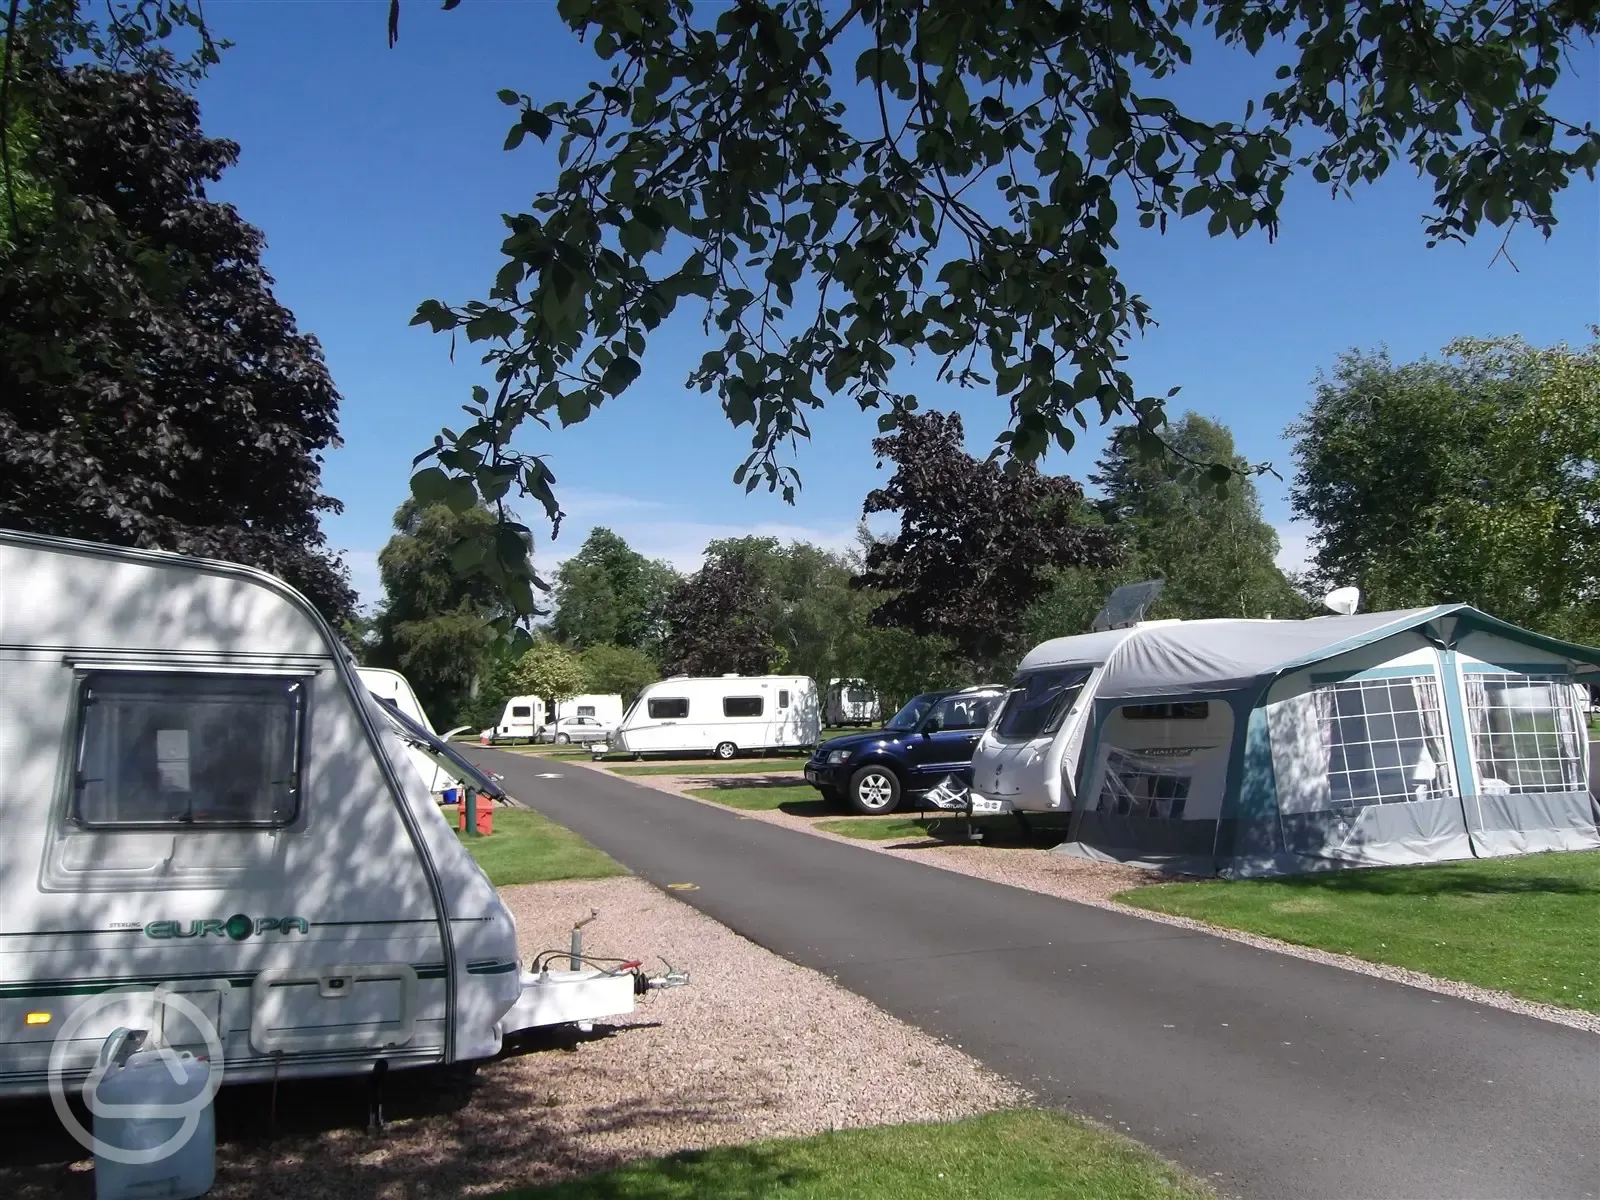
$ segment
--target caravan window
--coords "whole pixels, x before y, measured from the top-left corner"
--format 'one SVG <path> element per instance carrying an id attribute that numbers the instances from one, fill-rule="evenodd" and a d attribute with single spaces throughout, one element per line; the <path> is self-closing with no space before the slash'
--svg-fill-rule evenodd
<path id="1" fill-rule="evenodd" d="M 86 677 L 80 695 L 80 738 L 72 817 L 87 827 L 152 826 L 283 826 L 295 820 L 299 799 L 306 681 L 297 678 L 200 674 L 98 672 Z"/>
<path id="2" fill-rule="evenodd" d="M 1523 676 L 1504 676 L 1469 673 L 1465 678 L 1468 715 L 1472 730 L 1472 746 L 1480 782 L 1485 792 L 1535 793 L 1584 791 L 1583 761 L 1586 738 L 1580 731 L 1573 703 L 1570 681 Z"/>
<path id="3" fill-rule="evenodd" d="M 580 717 L 594 717 L 596 714 L 596 708 L 592 705 L 579 705 L 576 710 L 576 715 Z"/>
<path id="4" fill-rule="evenodd" d="M 647 703 L 648 716 L 652 719 L 687 719 L 689 712 L 689 702 L 687 698 L 663 698 L 651 697 Z"/>
<path id="5" fill-rule="evenodd" d="M 1328 753 L 1329 798 L 1333 804 L 1361 806 L 1422 800 L 1457 794 L 1445 734 L 1438 682 L 1432 675 L 1345 681 L 1313 692 L 1322 743 Z"/>
<path id="6" fill-rule="evenodd" d="M 1097 803 L 1100 812 L 1146 819 L 1181 819 L 1189 793 L 1193 769 L 1191 761 L 1165 762 L 1158 756 L 1112 749 L 1108 754 L 1104 779 Z"/>
<path id="7" fill-rule="evenodd" d="M 1206 720 L 1209 716 L 1209 705 L 1207 701 L 1163 703 L 1123 706 L 1119 711 L 1123 718 L 1129 720 Z"/>
<path id="8" fill-rule="evenodd" d="M 778 693 L 778 705 L 779 709 L 785 709 L 789 707 L 790 703 L 790 691 L 781 689 Z"/>
<path id="9" fill-rule="evenodd" d="M 1074 667 L 1060 670 L 1037 672 L 1020 681 L 1007 698 L 995 732 L 998 739 L 1010 741 L 1028 740 L 1057 733 L 1093 670 L 1089 667 Z"/>
<path id="10" fill-rule="evenodd" d="M 859 687 L 852 687 L 847 690 L 847 702 L 852 705 L 870 705 L 875 700 L 875 694 L 870 690 Z"/>
<path id="11" fill-rule="evenodd" d="M 531 715 L 531 710 L 529 706 L 522 705 L 512 707 L 512 718 L 529 718 Z"/>
<path id="12" fill-rule="evenodd" d="M 722 703 L 724 716 L 731 718 L 741 718 L 758 717 L 762 715 L 764 710 L 764 702 L 762 697 L 753 696 L 751 697 L 724 697 Z"/>

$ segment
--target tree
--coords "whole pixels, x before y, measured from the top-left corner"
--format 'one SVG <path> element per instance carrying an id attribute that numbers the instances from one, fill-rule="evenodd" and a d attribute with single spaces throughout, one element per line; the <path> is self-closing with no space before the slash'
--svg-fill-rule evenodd
<path id="1" fill-rule="evenodd" d="M 659 678 L 659 673 L 650 657 L 640 650 L 630 647 L 602 644 L 591 646 L 582 653 L 582 661 L 585 674 L 584 691 L 596 694 L 617 694 L 622 696 L 624 705 L 629 704 L 645 686 Z"/>
<path id="2" fill-rule="evenodd" d="M 355 606 L 345 567 L 327 551 L 319 517 L 342 507 L 321 492 L 321 453 L 337 444 L 338 397 L 316 339 L 298 331 L 261 265 L 262 235 L 227 205 L 207 199 L 206 190 L 239 156 L 236 144 L 203 136 L 193 97 L 154 75 L 133 76 L 105 69 L 36 67 L 26 77 L 29 111 L 36 133 L 27 167 L 49 192 L 50 222 L 21 225 L 0 259 L 0 523 L 7 527 L 221 558 L 264 568 L 296 585 L 338 629 Z M 83 224 L 98 232 L 85 243 Z"/>
<path id="3" fill-rule="evenodd" d="M 484 344 L 500 390 L 476 406 L 477 424 L 440 440 L 462 474 L 494 489 L 514 477 L 551 503 L 543 466 L 510 449 L 514 429 L 529 416 L 574 424 L 637 382 L 648 345 L 685 301 L 702 308 L 709 343 L 688 384 L 716 397 L 731 422 L 752 427 L 752 450 L 734 479 L 794 494 L 795 474 L 778 456 L 793 439 L 810 435 L 808 413 L 836 395 L 881 411 L 885 431 L 916 410 L 916 397 L 895 388 L 894 369 L 919 352 L 933 358 L 941 382 L 996 391 L 1011 415 L 1000 447 L 1023 462 L 1076 439 L 1075 425 L 1121 413 L 1154 432 L 1165 400 L 1138 394 L 1122 360 L 1128 339 L 1151 322 L 1150 306 L 1121 278 L 1114 255 L 1129 219 L 1163 232 L 1173 220 L 1203 219 L 1211 236 L 1277 235 L 1287 182 L 1299 173 L 1345 196 L 1404 161 L 1432 185 L 1428 243 L 1471 238 L 1485 225 L 1552 233 L 1555 195 L 1600 162 L 1600 134 L 1551 110 L 1553 88 L 1600 28 L 1594 4 L 1515 0 L 1458 4 L 1388 0 L 1310 6 L 1285 0 L 1082 5 L 1040 0 L 751 0 L 731 6 L 562 0 L 561 17 L 607 66 L 579 97 L 543 101 L 506 87 L 499 98 L 517 112 L 504 145 L 557 138 L 561 175 L 527 210 L 505 216 L 504 260 L 481 301 L 421 304 L 415 321 Z M 1249 99 L 1239 120 L 1203 111 L 1209 89 L 1185 86 L 1197 46 L 1211 41 L 1217 54 L 1279 61 L 1276 86 Z"/>
<path id="4" fill-rule="evenodd" d="M 510 601 L 462 578 L 455 568 L 456 550 L 468 528 L 493 528 L 494 516 L 479 507 L 458 514 L 445 505 L 424 506 L 408 498 L 394 514 L 395 533 L 379 553 L 378 564 L 385 597 L 374 619 L 369 658 L 371 665 L 396 669 L 406 675 L 422 706 L 442 728 L 479 715 L 472 707 L 474 692 L 489 666 L 495 638 L 491 622 L 510 608 Z"/>
<path id="5" fill-rule="evenodd" d="M 1330 377 L 1320 378 L 1312 406 L 1292 427 L 1298 470 L 1290 493 L 1293 510 L 1314 524 L 1314 573 L 1320 586 L 1356 583 L 1374 609 L 1457 601 L 1472 603 L 1508 620 L 1585 642 L 1600 639 L 1600 341 L 1582 350 L 1534 347 L 1516 338 L 1460 339 L 1446 347 L 1444 359 L 1395 366 L 1385 354 L 1344 356 Z"/>
<path id="6" fill-rule="evenodd" d="M 517 660 L 511 674 L 511 679 L 517 694 L 538 696 L 553 706 L 583 691 L 586 681 L 585 666 L 579 657 L 553 641 L 541 638 L 536 640 Z"/>
<path id="7" fill-rule="evenodd" d="M 659 645 L 662 629 L 662 612 L 678 574 L 665 562 L 648 560 L 628 546 L 625 540 L 610 530 L 599 526 L 591 531 L 578 553 L 558 568 L 555 591 L 556 604 L 551 631 L 560 642 L 579 648 L 610 644 L 652 651 Z"/>
<path id="8" fill-rule="evenodd" d="M 1160 576 L 1166 583 L 1151 616 L 1180 618 L 1300 616 L 1306 604 L 1274 561 L 1280 545 L 1275 531 L 1261 516 L 1259 498 L 1225 426 L 1189 412 L 1162 435 L 1180 461 L 1233 464 L 1239 473 L 1219 488 L 1176 476 L 1173 457 L 1143 453 L 1136 430 L 1125 427 L 1114 434 L 1090 479 L 1103 493 L 1096 505 L 1110 529 L 1123 538 L 1124 558 L 1116 583 Z"/>
<path id="9" fill-rule="evenodd" d="M 666 673 L 705 676 L 733 673 L 755 675 L 769 672 L 778 656 L 778 648 L 766 619 L 766 597 L 761 576 L 746 558 L 709 554 L 700 570 L 679 584 L 667 604 Z"/>
<path id="10" fill-rule="evenodd" d="M 965 451 L 960 417 L 931 411 L 907 417 L 894 434 L 874 440 L 874 451 L 896 467 L 886 486 L 867 495 L 865 513 L 896 512 L 901 522 L 896 538 L 870 546 L 857 584 L 884 596 L 872 613 L 871 623 L 949 639 L 958 655 L 981 670 L 996 670 L 1020 645 L 1023 613 L 1048 590 L 1051 571 L 1070 566 L 1104 567 L 1115 560 L 1116 542 L 1105 529 L 1078 520 L 1083 491 L 1072 479 L 1044 475 L 1025 463 L 1008 472 L 992 461 L 979 461 Z"/>

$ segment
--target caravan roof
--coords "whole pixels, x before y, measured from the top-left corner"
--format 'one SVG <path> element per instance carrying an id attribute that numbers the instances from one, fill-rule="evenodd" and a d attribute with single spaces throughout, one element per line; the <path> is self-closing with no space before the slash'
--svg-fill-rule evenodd
<path id="1" fill-rule="evenodd" d="M 1300 620 L 1260 620 L 1230 619 L 1151 622 L 1136 627 L 1055 639 L 1036 647 L 1022 662 L 1019 671 L 1070 665 L 1104 665 L 1107 671 L 1095 694 L 1104 700 L 1238 690 L 1412 629 L 1423 629 L 1441 644 L 1452 644 L 1460 633 L 1473 629 L 1503 634 L 1544 647 L 1573 661 L 1577 675 L 1600 678 L 1600 651 L 1530 633 L 1462 604 Z"/>

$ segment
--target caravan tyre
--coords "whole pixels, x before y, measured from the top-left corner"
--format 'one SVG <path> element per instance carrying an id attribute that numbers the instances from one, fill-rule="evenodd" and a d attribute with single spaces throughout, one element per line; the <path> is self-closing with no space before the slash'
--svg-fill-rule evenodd
<path id="1" fill-rule="evenodd" d="M 725 741 L 718 744 L 713 752 L 716 758 L 723 760 L 730 760 L 736 757 L 738 751 L 734 743 Z"/>
<path id="2" fill-rule="evenodd" d="M 854 773 L 849 786 L 847 798 L 851 808 L 858 813 L 865 815 L 880 815 L 894 812 L 899 806 L 902 790 L 898 777 L 892 769 L 884 766 L 874 764 L 863 767 Z"/>

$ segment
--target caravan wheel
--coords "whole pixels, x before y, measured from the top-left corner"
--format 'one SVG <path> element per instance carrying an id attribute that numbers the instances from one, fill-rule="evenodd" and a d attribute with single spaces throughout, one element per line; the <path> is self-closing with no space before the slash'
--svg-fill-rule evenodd
<path id="1" fill-rule="evenodd" d="M 880 815 L 894 812 L 899 806 L 901 794 L 900 781 L 892 769 L 878 765 L 868 765 L 855 772 L 849 785 L 848 800 L 852 810 L 864 815 Z"/>
<path id="2" fill-rule="evenodd" d="M 714 753 L 716 758 L 724 760 L 730 760 L 736 757 L 737 753 L 737 748 L 734 743 L 726 741 L 718 744 L 715 748 Z"/>

